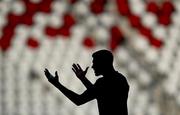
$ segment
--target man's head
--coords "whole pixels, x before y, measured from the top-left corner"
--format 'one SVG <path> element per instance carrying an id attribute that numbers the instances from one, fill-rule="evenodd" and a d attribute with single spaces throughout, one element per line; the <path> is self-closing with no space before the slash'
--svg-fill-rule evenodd
<path id="1" fill-rule="evenodd" d="M 94 70 L 96 76 L 102 75 L 108 71 L 110 71 L 112 69 L 113 65 L 113 55 L 110 51 L 106 50 L 98 50 L 100 51 L 95 51 L 97 52 L 93 53 L 92 58 L 93 56 L 93 63 L 92 67 Z"/>

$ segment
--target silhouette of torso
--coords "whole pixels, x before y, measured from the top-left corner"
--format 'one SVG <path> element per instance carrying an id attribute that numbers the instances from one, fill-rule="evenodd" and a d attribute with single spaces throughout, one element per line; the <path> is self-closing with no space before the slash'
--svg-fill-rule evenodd
<path id="1" fill-rule="evenodd" d="M 99 112 L 100 115 L 126 115 L 128 114 L 127 105 L 127 100 L 128 96 L 129 86 L 125 77 L 121 74 L 117 72 L 113 72 L 111 75 L 110 73 L 108 78 L 103 77 L 97 80 L 93 88 L 88 91 L 90 95 L 97 99 L 98 104 Z"/>

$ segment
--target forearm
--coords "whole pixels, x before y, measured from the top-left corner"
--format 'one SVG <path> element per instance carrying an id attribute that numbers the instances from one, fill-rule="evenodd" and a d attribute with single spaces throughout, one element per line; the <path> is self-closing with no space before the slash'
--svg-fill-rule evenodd
<path id="1" fill-rule="evenodd" d="M 74 103 L 77 105 L 80 105 L 81 104 L 80 99 L 81 101 L 80 96 L 80 95 L 68 89 L 61 84 L 60 83 L 54 86 L 61 91 L 64 95 Z"/>
<path id="2" fill-rule="evenodd" d="M 93 86 L 93 84 L 85 77 L 84 77 L 80 79 L 83 84 L 84 84 L 87 89 L 94 87 Z"/>

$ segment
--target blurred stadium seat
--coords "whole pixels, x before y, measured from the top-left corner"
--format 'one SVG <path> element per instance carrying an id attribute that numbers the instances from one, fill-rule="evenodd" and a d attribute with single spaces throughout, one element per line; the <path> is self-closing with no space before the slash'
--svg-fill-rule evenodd
<path id="1" fill-rule="evenodd" d="M 75 76 L 71 69 L 72 63 L 79 63 L 84 68 L 91 65 L 91 54 L 98 49 L 106 48 L 112 51 L 115 57 L 115 64 L 116 69 L 127 77 L 130 85 L 130 89 L 128 103 L 128 107 L 129 115 L 180 115 L 180 87 L 179 83 L 180 79 L 180 26 L 180 0 L 1 0 L 0 3 L 0 115 L 98 115 L 97 106 L 95 100 L 89 103 L 79 107 L 77 107 L 73 104 L 63 95 L 59 91 L 49 84 L 44 75 L 44 68 L 48 68 L 53 73 L 57 70 L 60 76 L 60 80 L 64 85 L 78 93 L 81 93 L 86 89 Z M 96 79 L 92 69 L 88 69 L 87 78 L 94 83 Z"/>

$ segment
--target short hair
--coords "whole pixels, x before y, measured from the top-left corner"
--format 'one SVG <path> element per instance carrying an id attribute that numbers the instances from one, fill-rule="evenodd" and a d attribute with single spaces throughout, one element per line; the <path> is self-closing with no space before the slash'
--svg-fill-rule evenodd
<path id="1" fill-rule="evenodd" d="M 108 64 L 112 65 L 113 61 L 113 53 L 112 55 L 111 51 L 103 49 L 104 50 L 101 50 L 97 51 L 92 54 L 92 57 L 99 62 L 105 64 L 106 66 L 106 64 L 110 65 Z"/>

